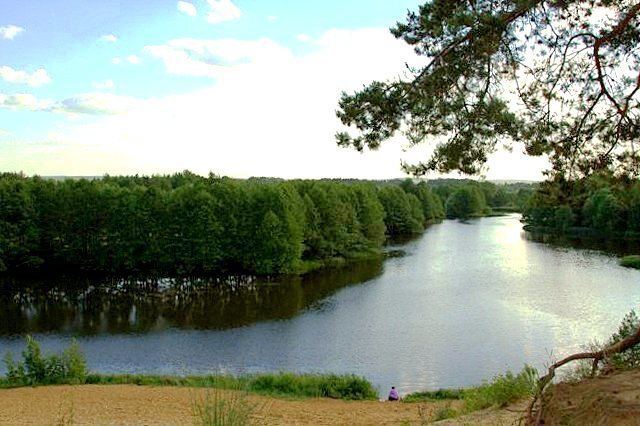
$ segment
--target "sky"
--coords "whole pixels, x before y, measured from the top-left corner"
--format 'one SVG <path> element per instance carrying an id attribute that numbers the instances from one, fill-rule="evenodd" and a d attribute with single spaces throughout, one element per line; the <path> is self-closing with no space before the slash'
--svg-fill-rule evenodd
<path id="1" fill-rule="evenodd" d="M 287 178 L 311 178 L 334 177 L 380 179 L 403 177 L 400 162 L 425 160 L 436 141 L 410 149 L 402 135 L 391 139 L 379 151 L 360 153 L 336 146 L 334 134 L 343 128 L 335 115 L 341 91 L 352 92 L 375 80 L 393 79 L 406 74 L 406 64 L 419 65 L 427 59 L 416 57 L 411 48 L 391 35 L 388 29 L 422 2 L 414 0 L 308 0 L 296 2 L 285 0 L 202 0 L 182 1 L 160 0 L 0 0 L 0 172 L 21 172 L 46 176 L 89 176 L 129 174 L 166 174 L 187 170 L 204 175 L 211 173 L 240 178 L 267 176 Z M 482 175 L 488 179 L 539 180 L 548 165 L 544 159 L 524 157 L 521 146 L 515 146 L 512 152 L 497 152 Z"/>

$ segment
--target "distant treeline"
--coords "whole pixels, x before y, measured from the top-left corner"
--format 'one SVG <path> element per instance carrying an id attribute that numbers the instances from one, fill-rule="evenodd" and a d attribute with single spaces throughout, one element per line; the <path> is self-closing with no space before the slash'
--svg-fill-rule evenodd
<path id="1" fill-rule="evenodd" d="M 542 183 L 524 209 L 523 218 L 529 229 L 559 234 L 579 234 L 600 236 L 610 238 L 640 238 L 640 181 L 624 177 L 598 174 L 583 179 L 573 180 L 558 179 Z"/>
<path id="2" fill-rule="evenodd" d="M 378 251 L 388 236 L 420 233 L 430 223 L 448 217 L 468 217 L 487 213 L 489 206 L 515 208 L 530 189 L 514 189 L 487 183 L 467 182 L 439 185 L 433 190 L 424 182 L 405 181 L 400 184 L 378 186 L 372 183 L 297 180 L 285 181 L 266 179 L 236 180 L 212 175 L 204 177 L 185 172 L 169 176 L 133 177 L 104 177 L 100 179 L 51 180 L 14 174 L 0 174 L 0 272 L 56 271 L 63 272 L 215 274 L 237 272 L 262 274 L 300 272 L 338 258 L 343 259 Z"/>

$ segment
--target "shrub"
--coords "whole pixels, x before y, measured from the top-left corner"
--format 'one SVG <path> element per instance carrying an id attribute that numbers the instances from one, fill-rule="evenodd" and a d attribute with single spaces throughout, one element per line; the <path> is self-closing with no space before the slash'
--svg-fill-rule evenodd
<path id="1" fill-rule="evenodd" d="M 192 409 L 196 425 L 209 426 L 242 426 L 250 424 L 251 416 L 256 409 L 256 405 L 249 403 L 246 393 L 234 392 L 228 392 L 224 394 L 218 390 L 206 391 L 204 398 L 194 400 Z"/>
<path id="2" fill-rule="evenodd" d="M 608 366 L 620 369 L 640 368 L 640 345 L 636 345 L 624 352 L 612 355 L 607 361 Z M 623 340 L 635 333 L 640 325 L 640 320 L 634 310 L 632 310 L 625 316 L 620 325 L 618 331 L 609 339 L 607 346 L 609 346 Z"/>
<path id="3" fill-rule="evenodd" d="M 622 257 L 620 260 L 620 265 L 626 267 L 634 268 L 636 269 L 640 269 L 640 255 L 630 255 L 628 256 Z"/>
<path id="4" fill-rule="evenodd" d="M 248 386 L 250 390 L 257 393 L 283 395 L 311 397 L 324 397 L 359 400 L 366 399 L 377 399 L 377 393 L 372 384 L 363 378 L 352 375 L 320 375 L 308 374 L 298 375 L 290 373 L 281 373 L 277 374 L 266 374 L 255 376 Z"/>
<path id="5" fill-rule="evenodd" d="M 509 371 L 504 375 L 496 376 L 493 381 L 465 391 L 464 396 L 464 404 L 463 411 L 470 412 L 494 406 L 503 407 L 522 398 L 532 396 L 535 390 L 537 379 L 537 372 L 534 368 L 525 365 L 522 371 L 516 375 Z"/>
<path id="6" fill-rule="evenodd" d="M 85 360 L 75 339 L 62 355 L 53 355 L 43 356 L 39 344 L 32 336 L 27 336 L 25 349 L 22 353 L 22 361 L 15 361 L 8 352 L 4 359 L 7 369 L 7 381 L 9 385 L 17 386 L 22 385 L 55 384 L 69 383 L 74 384 L 84 382 L 87 373 Z"/>
<path id="7" fill-rule="evenodd" d="M 464 394 L 464 390 L 460 389 L 438 389 L 440 390 L 433 391 L 415 392 L 405 396 L 403 399 L 404 402 L 417 402 L 439 400 L 458 400 L 463 398 Z"/>

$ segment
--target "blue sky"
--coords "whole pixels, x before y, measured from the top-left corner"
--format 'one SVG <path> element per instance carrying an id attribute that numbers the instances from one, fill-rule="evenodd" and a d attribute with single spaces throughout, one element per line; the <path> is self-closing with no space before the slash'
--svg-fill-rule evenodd
<path id="1" fill-rule="evenodd" d="M 332 135 L 341 127 L 334 114 L 341 90 L 352 91 L 373 80 L 402 76 L 405 62 L 421 64 L 410 48 L 390 35 L 387 29 L 422 2 L 405 0 L 291 1 L 208 0 L 176 1 L 163 0 L 105 1 L 0 0 L 0 161 L 0 171 L 22 171 L 28 174 L 53 175 L 78 175 L 170 173 L 186 169 L 203 174 L 212 172 L 241 178 L 255 175 L 294 178 L 338 177 L 385 178 L 401 176 L 400 159 L 411 161 L 425 157 L 429 147 L 408 151 L 401 136 L 377 152 L 361 154 L 337 148 Z M 536 179 L 544 163 L 523 159 L 515 154 L 498 154 L 486 176 L 492 178 Z"/>

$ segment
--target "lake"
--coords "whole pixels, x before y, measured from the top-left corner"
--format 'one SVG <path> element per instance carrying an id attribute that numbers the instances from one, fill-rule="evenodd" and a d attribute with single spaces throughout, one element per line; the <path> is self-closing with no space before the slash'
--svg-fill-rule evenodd
<path id="1" fill-rule="evenodd" d="M 518 214 L 463 222 L 447 221 L 430 227 L 422 236 L 392 249 L 404 249 L 406 256 L 357 263 L 305 276 L 266 281 L 247 276 L 222 279 L 104 279 L 8 280 L 0 281 L 0 351 L 19 354 L 24 345 L 24 334 L 32 333 L 47 351 L 61 350 L 75 336 L 86 356 L 90 370 L 97 372 L 173 374 L 210 373 L 247 373 L 276 371 L 354 373 L 370 379 L 384 393 L 393 384 L 402 392 L 473 385 L 508 370 L 519 371 L 526 362 L 538 369 L 595 341 L 602 341 L 615 332 L 625 314 L 640 307 L 640 271 L 619 267 L 616 257 L 602 252 L 544 244 L 526 239 Z"/>

